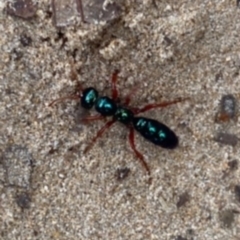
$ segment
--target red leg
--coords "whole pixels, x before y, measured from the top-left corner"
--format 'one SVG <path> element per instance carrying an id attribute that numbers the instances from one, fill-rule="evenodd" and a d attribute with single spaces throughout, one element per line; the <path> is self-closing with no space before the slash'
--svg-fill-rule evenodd
<path id="1" fill-rule="evenodd" d="M 79 100 L 80 98 L 80 96 L 78 95 L 71 95 L 57 99 L 53 101 L 49 104 L 50 107 L 56 104 L 64 101 L 69 99 L 74 100 Z"/>
<path id="2" fill-rule="evenodd" d="M 151 183 L 151 179 L 152 180 L 150 176 L 151 174 L 150 170 L 147 164 L 144 159 L 143 155 L 137 150 L 134 142 L 134 128 L 132 127 L 130 127 L 129 138 L 129 142 L 132 149 L 142 165 L 146 170 L 149 176 L 149 183 Z"/>
<path id="3" fill-rule="evenodd" d="M 116 69 L 112 75 L 112 82 L 111 80 L 112 88 L 112 99 L 115 100 L 118 98 L 118 91 L 116 85 L 117 78 L 119 71 L 117 70 Z"/>
<path id="4" fill-rule="evenodd" d="M 124 105 L 128 106 L 130 102 L 132 97 L 136 92 L 139 88 L 137 85 L 136 87 L 132 88 L 130 92 L 129 92 L 125 98 L 125 100 Z"/>
<path id="5" fill-rule="evenodd" d="M 158 103 L 149 104 L 141 108 L 133 108 L 134 114 L 138 114 L 152 109 L 157 108 L 162 108 L 166 107 L 170 105 L 176 104 L 176 103 L 184 101 L 190 98 L 185 98 L 183 99 L 178 99 L 170 102 L 166 102 Z"/>
<path id="6" fill-rule="evenodd" d="M 113 124 L 114 122 L 115 124 L 116 120 L 112 120 L 108 122 L 97 132 L 97 133 L 95 137 L 91 140 L 90 144 L 85 148 L 84 153 L 85 153 L 90 150 L 91 147 L 93 146 L 97 139 L 101 137 L 105 131 L 106 130 L 110 128 Z"/>
<path id="7" fill-rule="evenodd" d="M 97 120 L 103 120 L 105 117 L 99 114 L 100 115 L 90 116 L 86 117 L 80 120 L 81 122 L 86 123 Z"/>

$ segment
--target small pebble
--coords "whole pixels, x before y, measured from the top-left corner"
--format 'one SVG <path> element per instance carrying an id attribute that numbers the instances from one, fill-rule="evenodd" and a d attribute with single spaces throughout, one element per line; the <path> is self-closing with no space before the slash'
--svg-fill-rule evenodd
<path id="1" fill-rule="evenodd" d="M 6 10 L 7 10 L 7 13 L 13 16 L 21 17 L 22 18 L 27 19 L 31 18 L 35 16 L 37 11 L 37 4 L 33 3 L 32 0 L 17 0 L 13 2 L 8 2 Z"/>
<path id="2" fill-rule="evenodd" d="M 217 114 L 216 118 L 216 122 L 227 122 L 235 117 L 236 113 L 236 101 L 233 95 L 229 94 L 228 95 L 224 95 L 221 100 L 220 105 L 220 110 Z"/>
<path id="3" fill-rule="evenodd" d="M 236 146 L 238 142 L 238 137 L 236 135 L 227 133 L 219 132 L 215 138 L 214 139 L 215 141 L 225 145 Z"/>
<path id="4" fill-rule="evenodd" d="M 19 207 L 23 209 L 29 209 L 30 207 L 31 199 L 28 193 L 27 192 L 23 192 L 19 194 L 16 197 L 16 202 Z"/>
<path id="5" fill-rule="evenodd" d="M 124 179 L 129 175 L 130 171 L 130 169 L 128 168 L 120 168 L 116 170 L 116 174 L 115 175 L 118 181 L 120 181 Z"/>
<path id="6" fill-rule="evenodd" d="M 177 208 L 179 208 L 183 206 L 188 202 L 189 202 L 190 198 L 190 194 L 189 196 L 188 192 L 185 192 L 179 196 L 179 199 L 177 203 Z"/>

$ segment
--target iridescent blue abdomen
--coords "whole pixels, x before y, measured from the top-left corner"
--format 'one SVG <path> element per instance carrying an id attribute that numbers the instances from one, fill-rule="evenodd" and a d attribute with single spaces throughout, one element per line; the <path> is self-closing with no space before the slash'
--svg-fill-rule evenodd
<path id="1" fill-rule="evenodd" d="M 151 142 L 164 148 L 171 149 L 177 147 L 178 143 L 178 138 L 174 132 L 169 128 L 165 125 L 153 119 L 151 119 L 143 117 L 134 117 L 132 122 L 135 129 L 137 131 L 146 139 Z"/>

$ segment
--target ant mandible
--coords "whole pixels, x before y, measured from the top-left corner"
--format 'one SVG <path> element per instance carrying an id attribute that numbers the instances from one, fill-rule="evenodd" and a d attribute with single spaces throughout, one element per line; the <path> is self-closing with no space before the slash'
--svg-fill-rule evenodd
<path id="1" fill-rule="evenodd" d="M 156 108 L 161 108 L 178 103 L 187 99 L 178 99 L 168 102 L 148 104 L 146 106 L 139 108 L 134 108 L 129 106 L 131 100 L 131 96 L 136 89 L 133 89 L 125 98 L 123 104 L 118 104 L 118 99 L 119 93 L 116 86 L 117 78 L 119 71 L 117 70 L 112 74 L 111 85 L 112 97 L 103 96 L 99 96 L 98 92 L 95 88 L 91 87 L 82 90 L 77 94 L 72 95 L 57 99 L 50 103 L 50 106 L 68 99 L 76 100 L 80 100 L 81 105 L 83 108 L 88 110 L 94 107 L 98 114 L 93 116 L 89 116 L 81 120 L 83 122 L 88 122 L 98 120 L 103 120 L 107 117 L 112 117 L 112 119 L 105 124 L 97 133 L 96 135 L 85 149 L 84 153 L 90 150 L 98 138 L 102 136 L 104 132 L 110 128 L 117 121 L 125 125 L 129 129 L 129 133 L 128 137 L 130 145 L 136 156 L 146 170 L 151 180 L 151 174 L 150 169 L 145 161 L 143 156 L 136 148 L 134 141 L 134 129 L 141 134 L 145 139 L 158 146 L 168 149 L 175 149 L 178 145 L 178 138 L 172 130 L 164 124 L 156 120 L 144 117 L 137 117 L 138 114 Z"/>

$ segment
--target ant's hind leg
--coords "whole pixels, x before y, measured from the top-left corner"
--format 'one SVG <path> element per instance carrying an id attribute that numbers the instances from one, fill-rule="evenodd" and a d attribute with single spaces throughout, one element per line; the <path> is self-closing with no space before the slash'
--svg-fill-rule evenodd
<path id="1" fill-rule="evenodd" d="M 140 162 L 147 172 L 149 176 L 149 183 L 150 185 L 152 181 L 150 169 L 148 166 L 148 165 L 145 161 L 143 156 L 136 148 L 134 141 L 134 129 L 135 128 L 131 127 L 128 129 L 130 130 L 129 135 L 129 141 L 130 145 L 136 156 Z"/>

